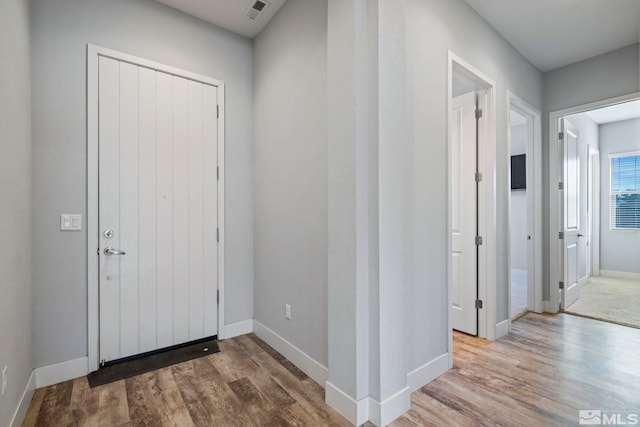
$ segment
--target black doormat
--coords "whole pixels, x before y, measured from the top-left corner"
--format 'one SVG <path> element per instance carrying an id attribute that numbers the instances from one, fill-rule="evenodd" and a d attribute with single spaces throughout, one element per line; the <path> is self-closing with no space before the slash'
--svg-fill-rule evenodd
<path id="1" fill-rule="evenodd" d="M 209 338 L 199 341 L 131 357 L 119 360 L 105 366 L 87 375 L 88 383 L 93 387 L 109 383 L 166 367 L 175 364 L 212 354 L 220 351 L 218 345 L 216 338 Z"/>

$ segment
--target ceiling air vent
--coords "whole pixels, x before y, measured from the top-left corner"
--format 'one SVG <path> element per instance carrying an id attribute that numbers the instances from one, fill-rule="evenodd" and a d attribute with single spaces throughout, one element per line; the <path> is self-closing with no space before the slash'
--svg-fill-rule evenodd
<path id="1" fill-rule="evenodd" d="M 248 10 L 246 14 L 248 18 L 254 21 L 257 21 L 263 13 L 264 11 L 270 4 L 267 0 L 257 0 L 252 3 Z"/>

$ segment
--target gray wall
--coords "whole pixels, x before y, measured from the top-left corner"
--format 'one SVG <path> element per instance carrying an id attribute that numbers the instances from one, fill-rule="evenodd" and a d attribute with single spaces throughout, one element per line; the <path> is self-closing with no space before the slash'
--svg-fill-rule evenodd
<path id="1" fill-rule="evenodd" d="M 527 189 L 523 190 L 510 190 L 511 196 L 510 202 L 511 206 L 510 215 L 511 269 L 527 270 L 528 257 L 527 248 L 528 217 L 527 208 Z M 528 127 L 527 123 L 510 127 L 510 155 L 526 154 L 527 135 L 526 134 Z"/>
<path id="2" fill-rule="evenodd" d="M 19 402 L 33 368 L 32 333 L 32 312 L 31 247 L 32 237 L 31 216 L 32 212 L 31 155 L 32 150 L 31 135 L 31 106 L 28 5 L 27 0 L 3 0 L 0 4 L 0 109 L 0 229 L 0 327 L 0 370 L 7 365 L 8 371 L 8 393 L 0 399 L 0 425 L 7 427 Z"/>
<path id="3" fill-rule="evenodd" d="M 254 240 L 255 280 L 254 317 L 322 364 L 327 366 L 327 153 L 327 5 L 326 1 L 289 1 L 254 41 L 254 183 L 255 195 Z M 285 303 L 292 306 L 292 321 L 285 319 Z"/>
<path id="4" fill-rule="evenodd" d="M 640 119 L 636 119 L 600 125 L 601 200 L 600 225 L 601 238 L 600 251 L 600 266 L 602 270 L 608 270 L 622 272 L 640 273 L 640 264 L 637 259 L 640 253 L 640 232 L 634 231 L 611 230 L 609 206 L 610 196 L 610 163 L 609 154 L 636 151 L 640 151 Z"/>
<path id="5" fill-rule="evenodd" d="M 413 369 L 447 351 L 447 331 L 443 327 L 447 321 L 446 285 L 447 199 L 446 187 L 447 177 L 447 122 L 446 118 L 447 88 L 447 53 L 449 49 L 476 67 L 496 81 L 497 155 L 496 189 L 497 193 L 497 224 L 507 224 L 508 212 L 509 153 L 507 147 L 508 110 L 506 91 L 510 90 L 538 109 L 542 106 L 542 75 L 463 1 L 439 0 L 410 0 L 406 2 L 407 38 L 407 57 L 409 122 L 413 147 L 413 157 L 410 161 L 412 189 L 409 217 L 409 235 L 413 236 L 412 269 L 407 274 L 412 286 L 410 306 L 411 318 L 407 341 L 414 345 L 408 368 Z M 504 226 L 498 227 L 497 246 L 497 322 L 508 318 L 508 267 L 507 263 L 508 229 Z"/>
<path id="6" fill-rule="evenodd" d="M 86 228 L 81 232 L 59 232 L 59 213 L 82 213 L 86 220 L 86 43 L 92 43 L 223 80 L 226 90 L 226 323 L 249 319 L 253 314 L 252 121 L 252 47 L 250 41 L 149 0 L 76 1 L 72 0 L 34 0 L 32 8 L 33 73 L 34 201 L 34 331 L 36 362 L 38 367 L 87 355 L 87 261 Z"/>
<path id="7" fill-rule="evenodd" d="M 543 74 L 544 88 L 544 105 L 545 111 L 550 112 L 638 91 L 639 82 L 638 78 L 639 68 L 638 58 L 639 52 L 639 45 L 636 44 L 548 72 Z"/>
<path id="8" fill-rule="evenodd" d="M 636 92 L 640 90 L 639 44 L 630 46 L 548 72 L 543 74 L 543 93 L 544 105 L 542 118 L 543 126 L 542 141 L 542 163 L 543 215 L 543 249 L 543 253 L 549 253 L 549 196 L 549 130 L 549 113 L 571 107 Z M 543 299 L 549 300 L 549 260 L 543 257 Z"/>

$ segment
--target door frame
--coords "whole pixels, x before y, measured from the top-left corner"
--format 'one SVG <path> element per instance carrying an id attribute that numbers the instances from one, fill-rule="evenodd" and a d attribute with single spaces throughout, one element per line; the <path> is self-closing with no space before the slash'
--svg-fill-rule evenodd
<path id="1" fill-rule="evenodd" d="M 219 293 L 218 314 L 218 338 L 224 338 L 225 277 L 224 264 L 225 244 L 224 210 L 225 166 L 224 145 L 224 113 L 225 87 L 222 81 L 142 58 L 91 44 L 87 44 L 87 273 L 88 333 L 88 373 L 99 369 L 99 264 L 97 250 L 99 246 L 99 191 L 99 173 L 98 150 L 99 146 L 98 127 L 98 74 L 99 60 L 101 56 L 156 70 L 214 86 L 217 88 L 219 111 L 217 135 L 218 139 L 217 151 L 219 172 L 218 189 L 218 220 L 219 232 L 218 255 L 218 289 Z"/>
<path id="2" fill-rule="evenodd" d="M 600 194 L 601 190 L 600 179 L 600 150 L 588 145 L 588 162 L 587 183 L 588 187 L 587 192 L 588 200 L 587 207 L 588 211 L 587 216 L 587 220 L 589 228 L 587 233 L 590 233 L 589 246 L 587 254 L 588 262 L 587 272 L 588 276 L 600 276 L 600 211 L 601 205 Z"/>
<path id="3" fill-rule="evenodd" d="M 452 312 L 451 308 L 452 294 L 452 266 L 451 259 L 452 239 L 451 235 L 452 229 L 451 215 L 452 211 L 452 199 L 451 194 L 452 184 L 451 167 L 452 155 L 449 123 L 453 97 L 453 84 L 454 68 L 459 68 L 470 77 L 482 85 L 484 94 L 479 102 L 483 110 L 483 119 L 479 123 L 478 135 L 480 139 L 477 155 L 483 178 L 478 189 L 478 232 L 484 239 L 483 244 L 478 247 L 478 299 L 483 300 L 483 308 L 478 311 L 478 336 L 492 340 L 496 339 L 496 234 L 496 193 L 495 189 L 496 163 L 496 147 L 495 143 L 496 127 L 496 112 L 495 81 L 475 67 L 451 51 L 448 52 L 447 110 L 446 114 L 447 132 L 446 137 L 447 147 L 447 320 L 449 366 L 453 364 L 453 353 Z"/>
<path id="4" fill-rule="evenodd" d="M 537 313 L 543 313 L 542 284 L 542 244 L 543 238 L 542 223 L 542 133 L 541 112 L 508 89 L 507 94 L 507 114 L 513 109 L 526 118 L 531 127 L 531 133 L 530 138 L 527 142 L 527 158 L 526 163 L 527 171 L 527 206 L 532 198 L 533 212 L 528 212 L 528 216 L 532 215 L 532 220 L 527 222 L 532 224 L 532 230 L 526 230 L 532 235 L 533 245 L 531 253 L 527 252 L 527 308 Z M 509 332 L 511 329 L 512 308 L 511 303 L 511 208 L 511 191 L 509 187 L 508 192 L 508 248 L 507 252 L 509 272 L 508 277 L 508 316 Z M 507 152 L 510 157 L 511 139 L 509 135 L 507 148 Z M 510 121 L 507 115 L 507 129 L 510 129 Z"/>
<path id="5" fill-rule="evenodd" d="M 640 91 L 629 94 L 597 101 L 551 112 L 549 114 L 548 138 L 549 158 L 549 237 L 548 257 L 549 267 L 549 300 L 544 302 L 546 312 L 555 313 L 559 311 L 561 302 L 559 283 L 563 278 L 562 264 L 560 260 L 561 244 L 559 238 L 561 206 L 561 193 L 558 188 L 559 178 L 559 160 L 558 146 L 559 142 L 558 135 L 560 131 L 560 119 L 566 116 L 640 99 Z"/>

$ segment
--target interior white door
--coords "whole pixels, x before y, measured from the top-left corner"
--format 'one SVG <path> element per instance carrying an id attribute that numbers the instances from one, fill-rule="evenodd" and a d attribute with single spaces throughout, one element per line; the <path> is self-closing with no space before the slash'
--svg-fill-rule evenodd
<path id="1" fill-rule="evenodd" d="M 99 314 L 100 360 L 106 362 L 211 336 L 217 335 L 217 250 L 218 199 L 217 178 L 217 87 L 194 80 L 106 57 L 100 57 L 99 62 Z"/>
<path id="2" fill-rule="evenodd" d="M 452 317 L 453 329 L 477 336 L 477 310 L 475 306 L 477 298 L 477 248 L 475 240 L 477 233 L 477 190 L 475 175 L 477 167 L 476 108 L 475 91 L 453 98 L 450 126 L 452 162 L 451 166 L 452 216 L 451 220 L 452 232 L 452 251 L 451 255 L 452 277 Z"/>
<path id="3" fill-rule="evenodd" d="M 563 141 L 563 169 L 564 173 L 563 210 L 563 241 L 563 254 L 564 288 L 562 299 L 562 308 L 566 309 L 579 298 L 580 292 L 578 268 L 579 264 L 579 253 L 578 240 L 581 236 L 580 231 L 580 170 L 579 137 L 578 130 L 566 119 L 562 119 L 561 130 L 564 136 Z"/>

